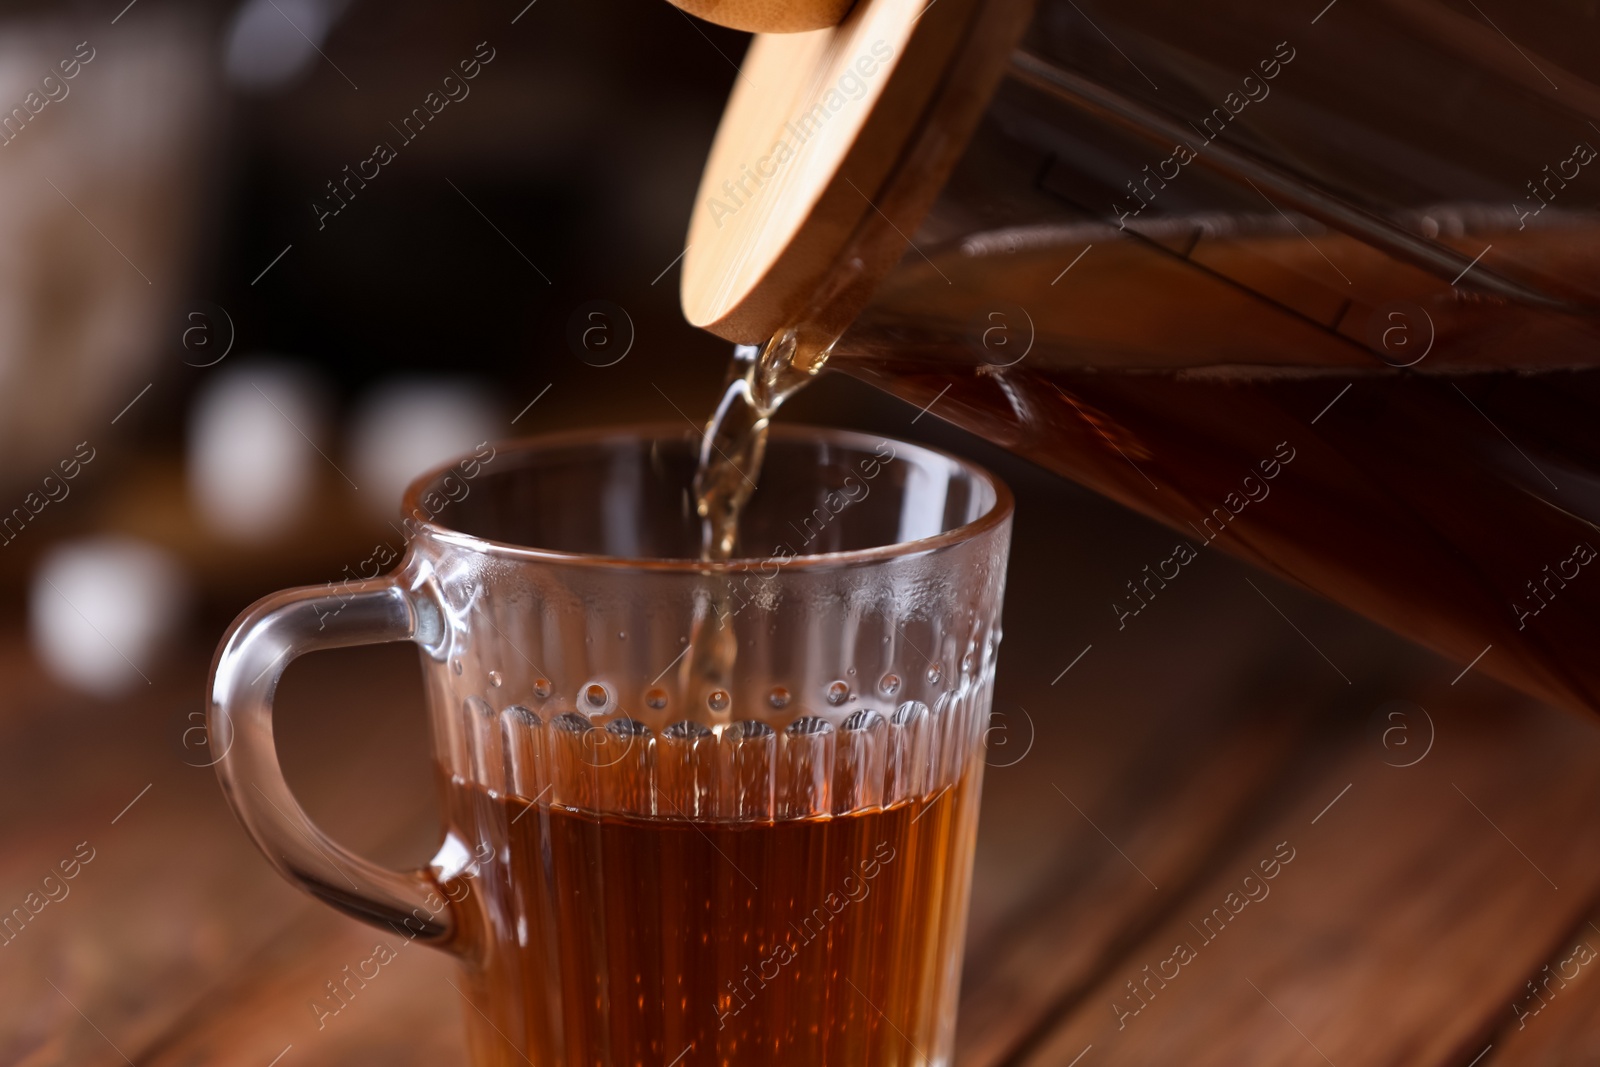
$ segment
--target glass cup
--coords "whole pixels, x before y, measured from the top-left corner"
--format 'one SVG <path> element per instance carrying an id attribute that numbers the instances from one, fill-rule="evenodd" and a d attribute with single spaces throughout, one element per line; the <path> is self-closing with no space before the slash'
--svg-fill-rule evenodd
<path id="1" fill-rule="evenodd" d="M 394 573 L 364 582 L 281 591 L 245 611 L 220 647 L 211 679 L 208 728 L 221 782 L 238 818 L 279 873 L 345 913 L 459 955 L 475 1065 L 945 1064 L 949 1062 L 1012 507 L 1007 488 L 975 465 L 924 447 L 836 430 L 776 427 L 742 527 L 740 559 L 700 562 L 700 524 L 689 493 L 699 441 L 673 429 L 646 427 L 572 433 L 479 451 L 412 484 L 403 504 L 409 550 Z M 444 842 L 427 869 L 392 872 L 348 852 L 313 826 L 286 786 L 273 748 L 272 694 L 287 663 L 309 650 L 406 639 L 419 646 L 445 814 Z"/>

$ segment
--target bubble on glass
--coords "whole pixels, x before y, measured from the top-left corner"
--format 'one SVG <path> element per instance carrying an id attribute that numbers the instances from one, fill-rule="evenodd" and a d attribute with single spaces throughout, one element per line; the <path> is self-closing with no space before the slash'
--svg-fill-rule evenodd
<path id="1" fill-rule="evenodd" d="M 879 686 L 880 692 L 887 696 L 893 696 L 898 693 L 901 687 L 901 678 L 897 675 L 893 673 L 886 673 L 880 681 Z"/>
<path id="2" fill-rule="evenodd" d="M 825 692 L 827 702 L 835 707 L 844 703 L 850 695 L 850 689 L 848 684 L 842 680 L 836 680 L 828 685 Z"/>
<path id="3" fill-rule="evenodd" d="M 463 674 L 464 667 L 461 659 L 457 658 L 451 661 L 452 672 L 459 676 Z"/>
<path id="4" fill-rule="evenodd" d="M 533 691 L 536 698 L 542 701 L 548 699 L 551 695 L 553 691 L 553 686 L 550 680 L 541 677 L 535 680 L 533 684 Z"/>
<path id="5" fill-rule="evenodd" d="M 645 702 L 648 707 L 656 710 L 660 710 L 666 707 L 668 702 L 668 693 L 660 687 L 651 687 L 645 694 Z"/>
<path id="6" fill-rule="evenodd" d="M 491 685 L 496 688 L 500 688 L 503 684 L 504 680 L 502 673 L 497 670 L 491 670 L 487 673 Z"/>
<path id="7" fill-rule="evenodd" d="M 726 690 L 718 689 L 712 691 L 707 697 L 707 705 L 714 712 L 726 711 L 732 701 Z"/>
<path id="8" fill-rule="evenodd" d="M 769 704 L 772 708 L 780 710 L 787 707 L 791 699 L 791 695 L 788 689 L 782 686 L 775 686 L 769 693 L 767 699 Z"/>
<path id="9" fill-rule="evenodd" d="M 927 680 L 930 684 L 939 685 L 942 681 L 942 671 L 937 664 L 929 666 L 926 675 Z"/>
<path id="10" fill-rule="evenodd" d="M 606 707 L 610 700 L 610 694 L 606 687 L 599 683 L 591 683 L 583 688 L 583 701 L 589 708 L 598 709 Z"/>

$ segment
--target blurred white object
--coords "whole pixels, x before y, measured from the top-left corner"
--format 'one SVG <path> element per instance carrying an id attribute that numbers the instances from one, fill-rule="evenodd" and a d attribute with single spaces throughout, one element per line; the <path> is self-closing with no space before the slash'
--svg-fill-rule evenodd
<path id="1" fill-rule="evenodd" d="M 190 493 L 197 511 L 210 528 L 237 541 L 260 543 L 273 540 L 296 526 L 313 500 L 321 466 L 330 464 L 321 439 L 325 429 L 326 392 L 318 373 L 308 366 L 257 358 L 220 369 L 197 396 L 190 414 L 187 471 Z"/>
<path id="2" fill-rule="evenodd" d="M 354 416 L 350 450 L 354 469 L 364 502 L 378 514 L 393 516 L 408 483 L 429 469 L 470 451 L 480 443 L 503 435 L 498 408 L 484 388 L 473 381 L 444 378 L 409 378 L 380 383 L 363 397 Z"/>
<path id="3" fill-rule="evenodd" d="M 159 650 L 181 624 L 188 599 L 187 580 L 176 558 L 154 545 L 128 538 L 108 536 L 63 543 L 49 551 L 37 565 L 30 591 L 30 633 L 34 651 L 55 677 L 77 688 L 107 699 L 148 683 Z"/>
<path id="4" fill-rule="evenodd" d="M 224 63 L 229 83 L 245 90 L 270 91 L 286 86 L 300 76 L 317 59 L 329 33 L 348 0 L 245 0 L 235 13 L 228 30 Z"/>

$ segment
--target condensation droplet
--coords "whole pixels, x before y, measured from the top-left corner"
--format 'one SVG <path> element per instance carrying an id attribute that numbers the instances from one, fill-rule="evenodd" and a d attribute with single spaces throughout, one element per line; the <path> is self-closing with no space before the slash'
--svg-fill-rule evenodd
<path id="1" fill-rule="evenodd" d="M 942 680 L 942 672 L 938 665 L 933 665 L 929 667 L 926 677 L 929 683 L 936 685 L 940 684 Z"/>
<path id="2" fill-rule="evenodd" d="M 772 689 L 768 696 L 768 703 L 775 709 L 783 709 L 789 704 L 791 697 L 790 693 L 784 686 L 777 686 Z"/>
<path id="3" fill-rule="evenodd" d="M 975 664 L 975 657 L 970 653 L 964 655 L 961 661 L 961 669 L 963 673 L 971 673 Z"/>
<path id="4" fill-rule="evenodd" d="M 609 694 L 603 685 L 596 683 L 592 683 L 584 688 L 584 699 L 590 706 L 598 708 L 605 706 L 609 698 Z"/>
<path id="5" fill-rule="evenodd" d="M 542 677 L 535 680 L 533 687 L 534 695 L 540 700 L 546 700 L 551 696 L 553 689 L 552 683 L 547 679 Z"/>
<path id="6" fill-rule="evenodd" d="M 855 667 L 851 667 L 847 669 L 847 675 L 853 677 L 857 672 Z"/>
<path id="7" fill-rule="evenodd" d="M 712 710 L 718 712 L 725 711 L 731 703 L 731 698 L 725 690 L 718 689 L 711 692 L 707 698 L 708 707 Z"/>
<path id="8" fill-rule="evenodd" d="M 850 692 L 848 684 L 840 679 L 829 684 L 826 690 L 826 701 L 831 705 L 837 706 L 844 703 L 848 697 Z"/>
<path id="9" fill-rule="evenodd" d="M 885 696 L 894 696 L 899 690 L 901 686 L 901 681 L 900 676 L 890 673 L 883 676 L 879 684 L 880 690 Z"/>
<path id="10" fill-rule="evenodd" d="M 625 631 L 619 631 L 617 635 L 619 640 L 627 640 L 627 635 Z"/>
<path id="11" fill-rule="evenodd" d="M 488 673 L 489 680 L 492 686 L 498 688 L 503 685 L 503 675 L 497 670 L 490 670 Z"/>
<path id="12" fill-rule="evenodd" d="M 452 669 L 455 674 L 459 676 L 463 673 L 463 662 L 458 658 L 452 661 Z"/>
<path id="13" fill-rule="evenodd" d="M 645 693 L 645 701 L 648 707 L 657 710 L 665 708 L 668 702 L 668 693 L 660 687 L 653 687 Z"/>

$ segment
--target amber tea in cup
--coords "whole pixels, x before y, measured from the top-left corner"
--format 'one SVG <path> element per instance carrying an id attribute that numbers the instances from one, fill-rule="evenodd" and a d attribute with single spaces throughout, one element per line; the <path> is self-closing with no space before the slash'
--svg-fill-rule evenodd
<path id="1" fill-rule="evenodd" d="M 698 440 L 650 426 L 523 441 L 418 480 L 405 500 L 409 551 L 395 573 L 337 592 L 319 586 L 270 596 L 244 613 L 218 653 L 210 695 L 211 737 L 225 791 L 246 828 L 282 874 L 343 911 L 453 952 L 461 960 L 472 1063 L 554 1065 L 943 1064 L 949 1061 L 1011 513 L 1010 493 L 985 471 L 932 449 L 840 431 L 775 428 L 760 484 L 740 516 L 740 552 L 726 562 L 701 561 L 702 527 L 691 496 Z M 271 696 L 287 661 L 313 648 L 410 639 L 420 651 L 446 821 L 442 846 L 427 869 L 394 873 L 346 852 L 311 825 L 283 782 L 271 741 Z"/>

